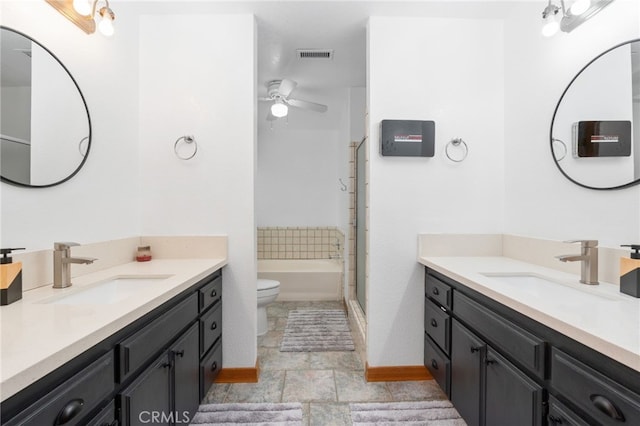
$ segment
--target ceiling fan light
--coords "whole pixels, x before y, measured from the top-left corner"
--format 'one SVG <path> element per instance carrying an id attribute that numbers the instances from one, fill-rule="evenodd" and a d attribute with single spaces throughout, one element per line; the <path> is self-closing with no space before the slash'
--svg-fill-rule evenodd
<path id="1" fill-rule="evenodd" d="M 580 15 L 587 11 L 591 5 L 591 0 L 576 0 L 570 8 L 570 13 L 575 16 Z"/>
<path id="2" fill-rule="evenodd" d="M 271 107 L 271 114 L 277 118 L 281 118 L 287 116 L 288 112 L 288 106 L 281 102 L 275 102 Z"/>

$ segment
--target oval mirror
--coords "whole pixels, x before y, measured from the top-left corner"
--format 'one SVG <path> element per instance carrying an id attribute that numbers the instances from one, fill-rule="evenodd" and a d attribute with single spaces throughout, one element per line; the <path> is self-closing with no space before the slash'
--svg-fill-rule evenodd
<path id="1" fill-rule="evenodd" d="M 67 181 L 79 171 L 87 159 L 91 144 L 91 123 L 85 99 L 76 82 L 61 61 L 41 44 L 20 32 L 0 26 L 0 135 L 1 141 L 0 162 L 0 175 L 3 182 L 25 187 L 50 187 Z"/>
<path id="2" fill-rule="evenodd" d="M 550 134 L 552 155 L 560 171 L 571 181 L 583 187 L 600 190 L 625 188 L 640 183 L 640 39 L 620 44 L 602 53 L 586 65 L 572 80 L 561 96 L 553 115 Z"/>

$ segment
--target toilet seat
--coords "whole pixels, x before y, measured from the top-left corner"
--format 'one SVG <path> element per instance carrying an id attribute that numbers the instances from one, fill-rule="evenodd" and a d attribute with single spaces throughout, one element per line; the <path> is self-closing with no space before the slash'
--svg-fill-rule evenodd
<path id="1" fill-rule="evenodd" d="M 257 289 L 258 291 L 262 291 L 277 288 L 279 287 L 280 283 L 279 281 L 267 279 L 258 279 L 257 282 Z"/>

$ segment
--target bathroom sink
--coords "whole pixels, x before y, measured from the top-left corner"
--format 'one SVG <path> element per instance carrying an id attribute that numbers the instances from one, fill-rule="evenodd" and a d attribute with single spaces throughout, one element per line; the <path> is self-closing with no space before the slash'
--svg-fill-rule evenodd
<path id="1" fill-rule="evenodd" d="M 165 280 L 173 275 L 124 275 L 117 276 L 88 285 L 76 287 L 71 286 L 66 294 L 51 297 L 40 302 L 44 304 L 83 305 L 106 305 L 120 302 L 138 293 L 146 290 L 164 280 Z"/>
<path id="2" fill-rule="evenodd" d="M 560 281 L 534 273 L 522 272 L 524 273 L 482 273 L 482 275 L 493 280 L 503 286 L 508 287 L 508 291 L 524 294 L 530 297 L 543 298 L 547 300 L 551 298 L 559 300 L 569 300 L 576 303 L 603 302 L 614 302 L 624 300 L 616 295 L 605 293 L 598 285 L 594 286 L 582 284 L 577 281 L 575 283 Z"/>

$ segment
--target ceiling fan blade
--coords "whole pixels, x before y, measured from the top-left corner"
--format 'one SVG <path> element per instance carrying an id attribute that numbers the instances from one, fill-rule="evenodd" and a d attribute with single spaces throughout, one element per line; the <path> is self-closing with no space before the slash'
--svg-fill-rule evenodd
<path id="1" fill-rule="evenodd" d="M 295 99 L 286 99 L 286 103 L 292 106 L 300 108 L 314 111 L 319 112 L 326 112 L 328 108 L 326 105 Z"/>
<path id="2" fill-rule="evenodd" d="M 278 91 L 281 96 L 285 98 L 287 98 L 295 88 L 298 85 L 295 81 L 287 79 L 283 79 L 280 84 Z"/>
<path id="3" fill-rule="evenodd" d="M 259 97 L 258 100 L 261 101 L 273 101 L 273 99 L 268 97 Z"/>

